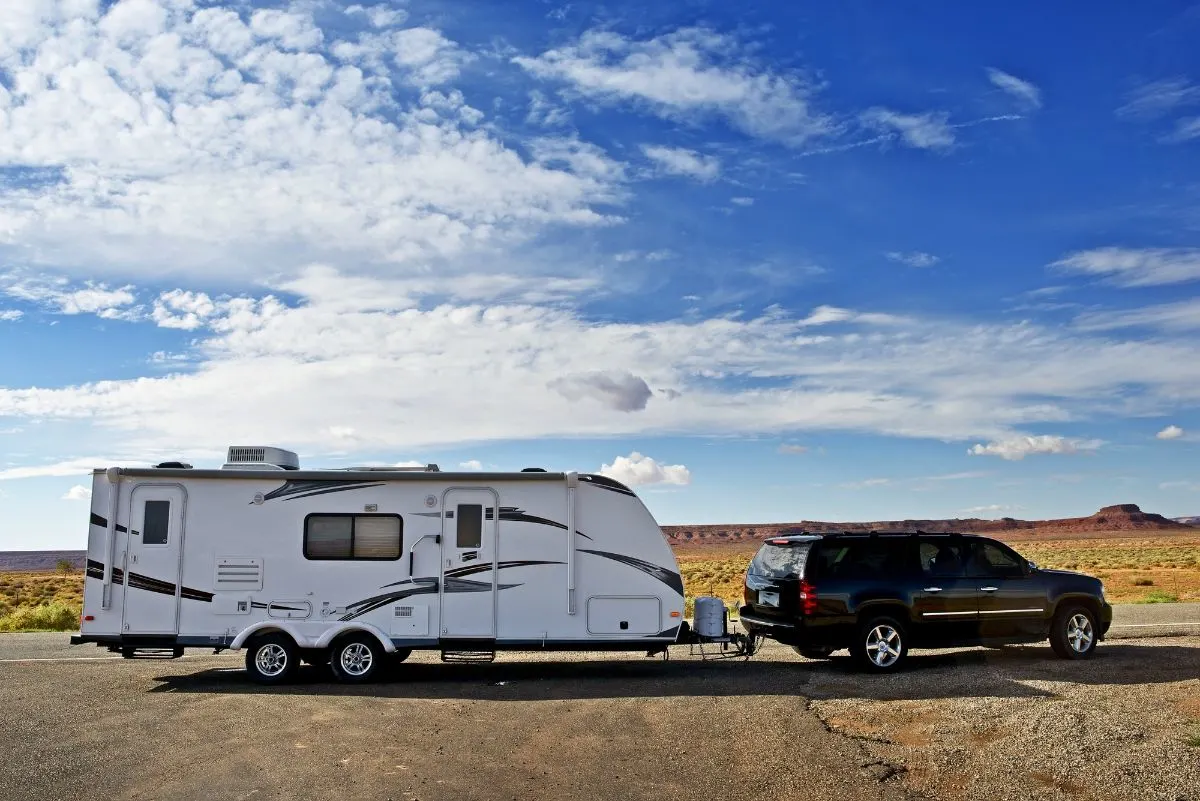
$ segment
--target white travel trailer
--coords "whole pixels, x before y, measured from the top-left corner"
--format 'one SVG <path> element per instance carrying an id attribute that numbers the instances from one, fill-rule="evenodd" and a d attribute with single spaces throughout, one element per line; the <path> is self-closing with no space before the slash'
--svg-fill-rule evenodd
<path id="1" fill-rule="evenodd" d="M 195 469 L 175 461 L 152 468 L 111 468 L 94 472 L 81 633 L 72 642 L 102 644 L 127 656 L 179 656 L 184 648 L 245 649 L 247 668 L 255 679 L 268 683 L 287 680 L 299 661 L 328 663 L 341 681 L 367 681 L 385 662 L 403 659 L 414 649 L 439 649 L 446 661 L 490 661 L 497 649 L 624 650 L 662 651 L 685 631 L 683 585 L 676 560 L 654 518 L 631 490 L 606 476 L 528 470 L 514 473 L 451 473 L 425 469 L 300 470 L 296 454 L 270 447 L 232 447 L 222 469 Z"/>

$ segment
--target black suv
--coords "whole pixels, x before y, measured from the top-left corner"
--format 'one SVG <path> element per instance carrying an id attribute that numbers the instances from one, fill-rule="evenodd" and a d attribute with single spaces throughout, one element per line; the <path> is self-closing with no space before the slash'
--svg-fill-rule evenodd
<path id="1" fill-rule="evenodd" d="M 806 658 L 824 658 L 845 647 L 862 667 L 879 672 L 894 670 L 904 662 L 909 647 L 942 647 L 1048 641 L 1057 655 L 1070 659 L 1088 658 L 1111 625 L 1112 609 L 1104 596 L 1102 581 L 1084 574 L 1039 568 L 999 541 L 973 535 L 909 533 L 839 533 L 820 535 L 793 535 L 768 539 L 753 558 L 746 573 L 740 622 L 749 634 L 765 636 L 795 647 Z"/>

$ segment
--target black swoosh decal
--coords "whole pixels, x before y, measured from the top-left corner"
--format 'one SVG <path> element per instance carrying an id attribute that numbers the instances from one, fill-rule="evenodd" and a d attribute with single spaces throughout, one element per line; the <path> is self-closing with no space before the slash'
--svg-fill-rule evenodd
<path id="1" fill-rule="evenodd" d="M 106 518 L 94 512 L 91 515 L 90 520 L 91 524 L 104 528 L 107 528 L 108 522 Z M 128 530 L 125 526 L 118 523 L 115 527 L 116 532 L 128 533 Z"/>
<path id="2" fill-rule="evenodd" d="M 499 511 L 499 521 L 516 522 L 524 522 L 553 527 L 565 531 L 567 527 L 564 523 L 528 514 L 516 507 L 501 507 Z M 590 536 L 577 529 L 576 534 L 586 539 L 592 540 Z M 488 519 L 492 519 L 489 514 Z"/>
<path id="3" fill-rule="evenodd" d="M 312 480 L 306 481 L 290 480 L 278 488 L 264 495 L 264 501 L 280 498 L 287 500 L 311 497 L 324 494 L 383 486 L 382 482 Z"/>
<path id="4" fill-rule="evenodd" d="M 176 591 L 176 584 L 137 573 L 130 572 L 126 582 L 124 571 L 119 568 L 113 568 L 113 583 L 166 595 L 174 596 Z M 184 586 L 180 588 L 180 594 L 182 598 L 207 602 L 212 602 L 213 593 L 195 589 Z M 87 560 L 86 576 L 103 580 L 104 564 L 95 560 Z"/>
<path id="5" fill-rule="evenodd" d="M 608 552 L 580 549 L 580 552 L 599 556 L 629 565 L 659 580 L 681 595 L 683 594 L 683 585 L 682 578 L 679 574 L 657 565 L 630 556 Z"/>
<path id="6" fill-rule="evenodd" d="M 594 486 L 618 493 L 634 497 L 637 497 L 636 494 L 624 485 L 606 476 L 602 476 L 591 474 L 579 475 L 579 480 Z"/>
<path id="7" fill-rule="evenodd" d="M 491 570 L 493 566 L 489 563 L 458 568 L 448 571 L 444 574 L 447 578 L 454 577 L 461 577 Z M 563 562 L 535 560 L 519 560 L 515 561 L 502 561 L 495 566 L 498 571 L 507 568 L 540 565 L 555 565 L 564 564 Z"/>

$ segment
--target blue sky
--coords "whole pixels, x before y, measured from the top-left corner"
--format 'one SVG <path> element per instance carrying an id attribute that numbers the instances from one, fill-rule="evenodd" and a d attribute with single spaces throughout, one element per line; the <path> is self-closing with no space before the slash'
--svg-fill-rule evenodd
<path id="1" fill-rule="evenodd" d="M 1122 501 L 1173 516 L 1200 513 L 1200 296 L 1200 52 L 1200 4 L 1105 4 L 1083 15 L 1029 3 L 900 7 L 763 3 L 405 3 L 35 0 L 0 5 L 0 548 L 82 547 L 89 468 L 179 458 L 212 467 L 229 444 L 275 444 L 297 450 L 310 467 L 436 461 L 444 468 L 602 470 L 636 486 L 662 523 L 965 516 L 1069 517 Z"/>

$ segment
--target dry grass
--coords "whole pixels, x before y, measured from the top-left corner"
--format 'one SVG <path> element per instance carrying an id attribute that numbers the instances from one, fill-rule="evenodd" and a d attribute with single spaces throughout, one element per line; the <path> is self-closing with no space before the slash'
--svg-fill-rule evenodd
<path id="1" fill-rule="evenodd" d="M 73 630 L 78 627 L 80 611 L 82 607 L 83 573 L 16 573 L 0 572 L 0 631 Z"/>

